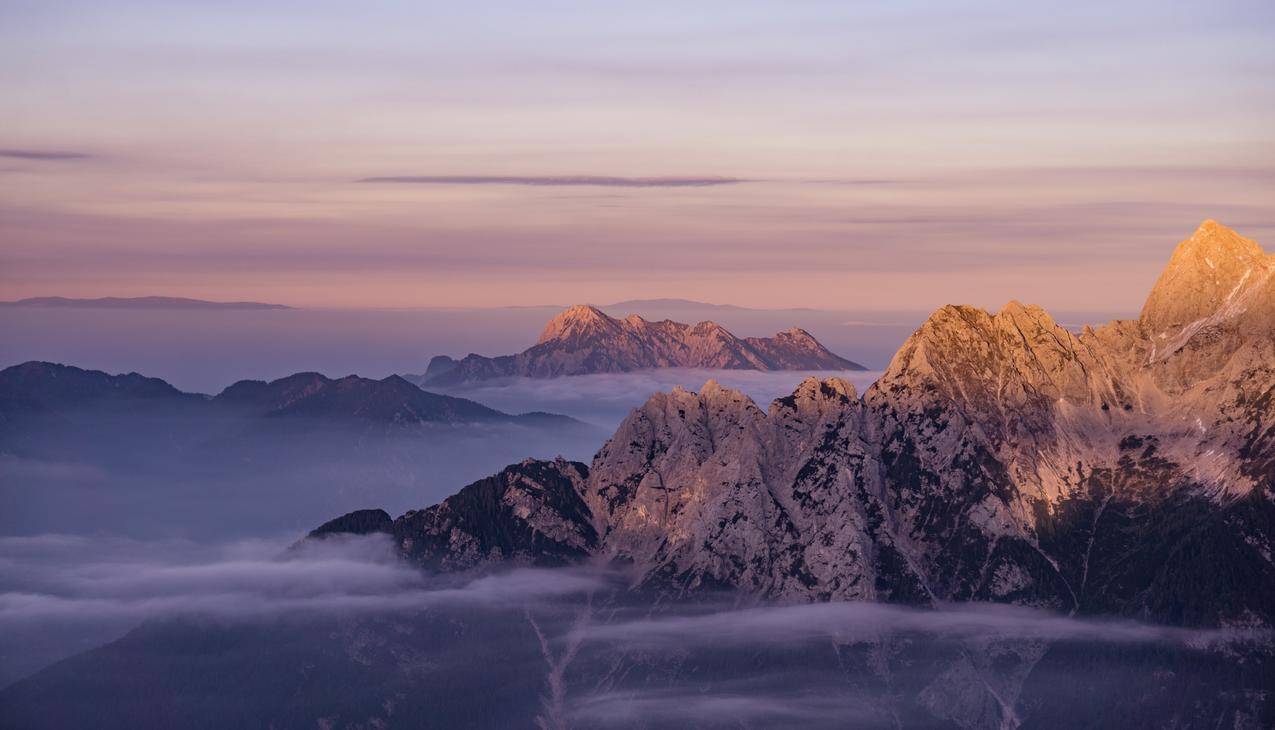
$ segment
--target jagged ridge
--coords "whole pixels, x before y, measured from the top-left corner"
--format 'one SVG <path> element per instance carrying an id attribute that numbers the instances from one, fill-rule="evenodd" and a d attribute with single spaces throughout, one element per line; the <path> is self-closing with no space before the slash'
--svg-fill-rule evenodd
<path id="1" fill-rule="evenodd" d="M 421 383 L 443 385 L 508 376 L 541 378 L 674 367 L 723 369 L 778 370 L 865 370 L 863 366 L 835 355 L 804 330 L 792 327 L 769 338 L 738 338 L 719 324 L 707 321 L 689 325 L 666 320 L 652 323 L 635 314 L 621 319 L 612 318 L 593 306 L 577 305 L 565 310 L 548 323 L 535 345 L 519 354 L 490 358 L 472 354 L 458 361 L 444 356 L 434 357 Z"/>
<path id="2" fill-rule="evenodd" d="M 587 509 L 565 513 L 541 503 L 517 517 L 532 534 L 567 523 L 597 535 L 597 544 L 579 543 L 591 556 L 632 566 L 635 583 L 680 591 L 723 586 L 790 600 L 860 599 L 917 602 L 988 600 L 1049 607 L 1068 612 L 1118 613 L 1186 624 L 1271 626 L 1275 621 L 1271 483 L 1275 475 L 1275 364 L 1271 279 L 1248 270 L 1212 275 L 1224 257 L 1267 267 L 1270 259 L 1234 233 L 1210 221 L 1180 246 L 1138 321 L 1118 321 L 1074 335 L 1039 308 L 1012 302 L 995 314 L 962 305 L 940 308 L 908 339 L 882 377 L 860 398 L 844 380 L 810 380 L 763 411 L 744 395 L 709 382 L 698 394 L 679 389 L 654 396 L 625 420 L 586 473 L 573 466 L 570 477 Z M 545 333 L 552 339 L 577 336 L 568 328 Z"/>

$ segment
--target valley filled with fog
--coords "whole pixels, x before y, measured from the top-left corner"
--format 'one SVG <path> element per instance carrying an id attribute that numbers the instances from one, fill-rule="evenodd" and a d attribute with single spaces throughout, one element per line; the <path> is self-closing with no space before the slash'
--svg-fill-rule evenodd
<path id="1" fill-rule="evenodd" d="M 163 727 L 200 717 L 201 726 L 338 723 L 410 728 L 425 714 L 442 725 L 573 727 L 884 727 L 935 722 L 957 727 L 1056 726 L 1058 717 L 1103 725 L 1128 717 L 1168 721 L 1184 706 L 1196 716 L 1248 703 L 1226 688 L 1255 686 L 1264 666 L 1223 660 L 1260 650 L 1269 637 L 1260 632 L 1176 628 L 1012 606 L 953 604 L 927 610 L 880 603 L 840 602 L 791 605 L 706 589 L 680 598 L 637 590 L 625 564 L 514 569 L 484 576 L 435 574 L 410 565 L 386 534 L 301 539 L 329 518 L 376 507 L 393 516 L 437 504 L 461 488 L 529 457 L 589 462 L 624 417 L 658 391 L 700 390 L 709 379 L 742 392 L 764 409 L 809 377 L 847 379 L 860 394 L 872 384 L 917 317 L 801 311 L 805 325 L 834 350 L 871 368 L 851 372 L 670 369 L 552 378 L 505 377 L 424 389 L 497 409 L 483 420 L 410 423 L 315 415 L 282 418 L 183 392 L 161 402 L 106 401 L 23 415 L 0 427 L 0 633 L 0 686 L 5 709 L 20 720 L 48 726 Z M 38 359 L 162 378 L 182 390 L 214 396 L 240 378 L 273 379 L 301 371 L 370 376 L 360 387 L 404 387 L 392 374 L 419 375 L 433 354 L 506 353 L 526 347 L 551 308 L 497 310 L 347 312 L 311 310 L 215 311 L 0 310 L 0 366 Z M 745 335 L 793 325 L 793 314 L 716 308 L 702 315 L 729 322 Z M 671 310 L 664 315 L 694 320 L 695 311 Z M 38 683 L 17 681 L 41 670 Z"/>
<path id="2" fill-rule="evenodd" d="M 422 718 L 447 726 L 610 727 L 887 727 L 936 722 L 964 727 L 998 726 L 1005 717 L 1034 726 L 1120 722 L 1135 711 L 1141 720 L 1165 720 L 1165 708 L 1184 703 L 1210 704 L 1245 677 L 1246 668 L 1220 658 L 1256 640 L 1242 632 L 1155 627 L 1128 621 L 1077 619 L 1015 606 L 955 605 L 929 610 L 863 602 L 780 605 L 708 593 L 681 604 L 630 592 L 624 570 L 590 567 L 515 570 L 481 578 L 436 577 L 402 564 L 384 537 L 342 537 L 292 546 L 280 541 L 242 540 L 211 549 L 179 541 L 140 542 L 120 539 L 46 536 L 0 539 L 0 578 L 11 590 L 0 597 L 0 630 L 28 663 L 6 666 L 6 680 L 42 661 L 122 638 L 94 652 L 90 661 L 118 668 L 85 685 L 80 674 L 89 657 L 70 660 L 44 674 L 39 684 L 16 685 L 5 697 L 14 721 L 66 726 L 129 727 L 264 725 L 310 726 L 325 719 L 387 727 L 416 727 Z M 1125 706 L 1123 694 L 1138 691 L 1143 703 Z M 39 718 L 23 713 L 40 706 Z"/>
<path id="3" fill-rule="evenodd" d="M 28 621 L 0 655 L 0 684 L 126 632 L 138 619 L 131 611 L 48 613 L 42 600 L 66 601 L 20 576 L 83 574 L 86 555 L 122 565 L 137 557 L 163 555 L 180 563 L 240 551 L 246 543 L 268 552 L 293 542 L 329 518 L 357 509 L 381 507 L 393 515 L 433 505 L 465 486 L 522 459 L 563 457 L 588 463 L 626 414 L 654 393 L 679 386 L 696 391 L 710 378 L 743 391 L 762 406 L 791 392 L 805 376 L 844 376 L 862 390 L 875 378 L 876 372 L 772 372 L 674 369 L 550 379 L 506 378 L 436 390 L 514 414 L 538 411 L 568 415 L 581 422 L 559 428 L 523 423 L 438 423 L 397 429 L 321 420 L 283 421 L 232 411 L 204 412 L 187 404 L 170 407 L 77 407 L 0 432 L 0 539 L 6 541 L 0 615 L 13 618 L 34 604 L 57 621 Z M 183 390 L 215 394 L 241 378 L 271 379 L 302 371 L 375 376 L 422 372 L 432 353 L 512 352 L 528 345 L 553 309 L 355 311 L 289 310 L 214 311 L 0 308 L 0 367 L 36 360 L 158 377 Z M 883 352 L 912 325 L 841 325 L 841 313 L 806 312 L 815 324 L 841 334 L 844 353 Z M 689 311 L 657 309 L 651 316 L 735 316 L 746 332 L 779 330 L 789 314 L 727 308 Z M 161 616 L 177 604 L 147 603 Z"/>

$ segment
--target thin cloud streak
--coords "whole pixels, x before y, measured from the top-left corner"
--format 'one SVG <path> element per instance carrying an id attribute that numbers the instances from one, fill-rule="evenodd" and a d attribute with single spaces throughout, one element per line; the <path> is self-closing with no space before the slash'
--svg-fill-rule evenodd
<path id="1" fill-rule="evenodd" d="M 178 541 L 147 543 L 118 538 L 96 538 L 67 535 L 0 538 L 6 559 L 0 561 L 0 627 L 5 633 L 47 626 L 70 628 L 121 620 L 127 622 L 182 614 L 244 619 L 339 612 L 386 613 L 447 605 L 514 606 L 595 589 L 604 585 L 602 575 L 572 570 L 518 569 L 465 582 L 441 583 L 397 559 L 389 542 L 381 536 L 344 538 L 301 544 L 289 551 L 280 542 L 242 541 L 217 550 Z"/>
<path id="2" fill-rule="evenodd" d="M 359 183 L 388 183 L 454 185 L 511 185 L 553 187 L 582 186 L 636 188 L 667 187 L 702 187 L 757 182 L 749 179 L 726 177 L 630 177 L 608 176 L 482 176 L 463 175 L 459 176 L 389 176 L 362 178 Z"/>
<path id="3" fill-rule="evenodd" d="M 72 151 L 46 150 L 0 149 L 0 158 L 39 161 L 56 161 L 89 159 L 94 156 L 87 153 Z"/>
<path id="4" fill-rule="evenodd" d="M 847 692 L 841 686 L 813 686 L 803 691 L 777 690 L 763 682 L 753 681 L 736 687 L 729 684 L 710 692 L 697 687 L 674 687 L 650 690 L 605 692 L 587 696 L 574 703 L 572 716 L 591 725 L 629 726 L 642 720 L 693 726 L 720 726 L 726 723 L 801 726 L 835 724 L 839 727 L 850 725 L 875 726 L 878 719 L 872 696 Z M 793 678 L 780 676 L 767 678 L 780 685 Z"/>
<path id="5" fill-rule="evenodd" d="M 0 687 L 62 658 L 111 641 L 147 620 L 192 619 L 225 621 L 308 620 L 342 617 L 411 616 L 430 609 L 448 608 L 505 610 L 551 604 L 605 586 L 606 575 L 569 569 L 519 569 L 469 580 L 430 576 L 399 559 L 386 536 L 343 536 L 288 548 L 290 540 L 245 540 L 217 545 L 180 540 L 140 541 L 122 537 L 45 534 L 23 537 L 0 537 Z"/>
<path id="6" fill-rule="evenodd" d="M 1113 643 L 1163 643 L 1199 646 L 1236 641 L 1270 641 L 1269 631 L 1232 629 L 1200 630 L 1122 620 L 1081 620 L 1036 609 L 1007 605 L 970 603 L 945 605 L 938 610 L 919 609 L 879 603 L 857 602 L 834 602 L 785 606 L 764 606 L 661 618 L 646 618 L 589 627 L 588 638 L 650 648 L 668 647 L 785 644 L 831 637 L 841 642 L 868 641 L 884 633 L 934 636 L 949 640 L 1014 640 L 1091 641 Z"/>
<path id="7" fill-rule="evenodd" d="M 789 371 L 767 372 L 681 368 L 669 368 L 622 373 L 584 375 L 567 378 L 543 379 L 515 377 L 495 379 L 441 389 L 426 385 L 426 389 L 471 399 L 513 412 L 543 411 L 566 414 L 600 426 L 609 431 L 615 429 L 632 408 L 640 407 L 652 394 L 680 387 L 699 392 L 708 380 L 716 380 L 722 385 L 742 391 L 764 410 L 774 399 L 787 396 L 807 377 L 827 378 L 834 377 L 848 380 L 861 392 L 874 382 L 881 373 L 874 371 Z"/>

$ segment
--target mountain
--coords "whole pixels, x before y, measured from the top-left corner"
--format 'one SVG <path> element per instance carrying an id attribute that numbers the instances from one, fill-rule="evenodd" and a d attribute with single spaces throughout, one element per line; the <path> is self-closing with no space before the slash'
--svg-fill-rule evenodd
<path id="1" fill-rule="evenodd" d="M 161 379 L 143 376 L 137 373 L 110 375 L 104 372 L 45 362 L 29 361 L 0 371 L 0 387 L 46 406 L 80 406 L 107 402 L 131 400 L 156 402 L 202 400 L 203 396 L 181 392 Z"/>
<path id="2" fill-rule="evenodd" d="M 213 397 L 179 391 L 165 381 L 132 373 L 116 375 L 54 363 L 32 361 L 0 370 L 0 417 L 9 411 L 33 410 L 50 411 L 116 407 L 130 410 L 141 404 L 198 404 L 210 413 L 219 406 L 265 417 L 377 423 L 400 426 L 429 423 L 514 423 L 546 427 L 583 425 L 569 417 L 546 413 L 508 414 L 467 399 L 427 392 L 396 375 L 378 381 L 351 375 L 334 380 L 317 373 L 299 373 L 269 382 L 250 380 L 238 381 Z"/>
<path id="3" fill-rule="evenodd" d="M 0 535 L 104 531 L 141 538 L 176 533 L 204 540 L 289 532 L 365 504 L 383 505 L 397 513 L 418 504 L 424 494 L 435 502 L 465 484 L 526 456 L 588 458 L 608 434 L 596 427 L 566 416 L 537 412 L 510 414 L 474 401 L 427 392 L 400 378 L 329 378 L 316 373 L 300 373 L 268 382 L 247 380 L 235 383 L 214 396 L 182 392 L 162 380 L 132 373 L 117 375 L 44 362 L 31 362 L 0 370 L 0 505 Z"/>
<path id="4" fill-rule="evenodd" d="M 311 540 L 335 535 L 383 533 L 391 536 L 414 563 L 441 571 L 469 570 L 486 566 L 518 564 L 553 567 L 584 559 L 597 547 L 597 536 L 590 523 L 589 512 L 580 494 L 589 473 L 585 465 L 560 459 L 544 462 L 529 459 L 469 485 L 437 505 L 423 510 L 412 510 L 393 521 L 383 510 L 359 510 L 330 521 L 310 533 Z"/>
<path id="5" fill-rule="evenodd" d="M 376 380 L 353 376 L 331 379 L 317 373 L 298 373 L 269 382 L 246 380 L 232 384 L 211 400 L 215 403 L 251 409 L 269 417 L 342 419 L 401 425 L 435 423 L 527 422 L 571 424 L 576 422 L 568 417 L 545 414 L 510 415 L 470 400 L 427 392 L 396 375 Z"/>
<path id="6" fill-rule="evenodd" d="M 762 370 L 865 370 L 862 366 L 831 353 L 806 331 L 794 327 L 769 338 L 738 338 L 718 324 L 707 321 L 691 325 L 666 320 L 652 323 L 634 314 L 618 320 L 591 306 L 577 305 L 568 308 L 549 322 L 535 345 L 519 354 L 492 358 L 471 354 L 460 360 L 435 357 L 421 384 L 447 385 L 506 376 L 542 378 L 672 367 Z"/>
<path id="7" fill-rule="evenodd" d="M 782 600 L 869 600 L 926 604 L 978 600 L 1037 606 L 1074 614 L 1114 614 L 1190 626 L 1275 626 L 1275 501 L 1275 258 L 1221 224 L 1208 220 L 1176 250 L 1138 318 L 1072 334 L 1038 307 L 1011 302 L 995 314 L 964 305 L 940 308 L 905 342 L 881 378 L 860 397 L 846 381 L 808 379 L 791 395 L 761 409 L 744 395 L 709 382 L 700 392 L 659 393 L 630 414 L 588 467 L 543 463 L 543 479 L 577 483 L 584 510 L 532 498 L 519 529 L 539 534 L 596 534 L 596 544 L 580 542 L 593 555 L 630 565 L 637 584 L 681 592 L 727 587 Z M 551 323 L 541 341 L 556 347 L 628 338 L 628 327 L 589 308 L 574 308 Z"/>
<path id="8" fill-rule="evenodd" d="M 426 382 L 453 370 L 457 364 L 456 360 L 448 356 L 442 355 L 432 357 L 425 372 L 421 377 L 422 382 Z"/>
<path id="9" fill-rule="evenodd" d="M 243 310 L 268 310 L 291 309 L 284 305 L 245 301 L 241 302 L 218 302 L 186 298 L 173 297 L 148 296 L 128 298 L 113 297 L 93 298 L 37 297 L 0 303 L 0 307 L 31 308 L 96 308 L 119 309 L 220 309 Z"/>
<path id="10" fill-rule="evenodd" d="M 934 727 L 938 728 L 1269 727 L 1273 724 L 1275 549 L 1275 309 L 1270 258 L 1230 230 L 1209 221 L 1178 248 L 1139 318 L 1071 334 L 1039 308 L 1012 302 L 996 313 L 965 306 L 942 307 L 911 335 L 880 379 L 861 395 L 841 378 L 811 379 L 766 407 L 711 381 L 698 391 L 659 392 L 629 415 L 589 465 L 565 460 L 519 462 L 433 505 L 393 519 L 382 510 L 360 510 L 329 521 L 309 535 L 310 548 L 377 539 L 442 589 L 410 597 L 418 611 L 300 620 L 150 622 L 114 643 L 67 660 L 0 691 L 0 711 L 31 727 L 418 727 L 424 722 L 451 727 Z M 514 601 L 510 586 L 541 589 L 603 565 L 613 580 L 586 583 L 567 600 Z M 1024 615 L 986 602 L 1033 607 L 1049 629 L 1023 632 Z M 569 566 L 556 574 L 507 570 L 527 566 Z"/>

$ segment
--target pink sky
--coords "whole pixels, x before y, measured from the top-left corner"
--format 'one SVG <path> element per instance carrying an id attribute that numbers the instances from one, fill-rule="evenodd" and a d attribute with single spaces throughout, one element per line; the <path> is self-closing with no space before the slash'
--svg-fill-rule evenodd
<path id="1" fill-rule="evenodd" d="M 0 10 L 0 177 L 0 297 L 169 295 L 342 307 L 477 306 L 678 297 L 746 305 L 921 310 L 956 301 L 996 307 L 1012 297 L 1070 310 L 1135 310 L 1175 243 L 1209 217 L 1275 248 L 1275 98 L 1275 13 L 1265 1 L 1073 3 L 1065 10 L 1015 2 L 774 5 L 767 3 L 644 4 L 641 12 L 612 4 L 506 3 L 481 9 L 400 3 L 155 3 L 108 0 L 94 3 L 13 3 Z M 689 178 L 713 185 L 623 184 L 631 178 Z"/>

